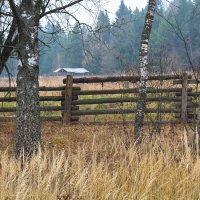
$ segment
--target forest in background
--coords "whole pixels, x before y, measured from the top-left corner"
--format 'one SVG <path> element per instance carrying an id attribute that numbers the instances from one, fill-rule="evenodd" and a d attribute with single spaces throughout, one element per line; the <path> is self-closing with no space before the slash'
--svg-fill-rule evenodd
<path id="1" fill-rule="evenodd" d="M 137 67 L 139 62 L 139 49 L 141 32 L 143 27 L 146 9 L 139 10 L 139 9 L 132 10 L 126 6 L 123 0 L 122 1 L 116 13 L 115 22 L 111 22 L 109 15 L 109 11 L 100 11 L 97 17 L 97 21 L 95 27 L 91 27 L 88 25 L 77 22 L 71 30 L 65 31 L 60 31 L 62 27 L 53 25 L 53 23 L 48 22 L 45 27 L 41 27 L 39 34 L 40 41 L 40 75 L 52 75 L 54 70 L 60 67 L 68 67 L 72 68 L 85 67 L 92 74 L 102 74 L 125 73 L 130 70 L 137 71 Z M 191 69 L 191 66 L 198 67 L 200 63 L 200 0 L 173 0 L 169 7 L 165 8 L 160 0 L 158 3 L 155 19 L 152 30 L 150 42 L 150 72 L 157 72 L 162 73 L 168 71 L 180 69 Z M 8 64 L 11 74 L 15 75 L 17 63 L 15 59 L 10 59 Z M 7 74 L 4 71 L 3 75 Z"/>

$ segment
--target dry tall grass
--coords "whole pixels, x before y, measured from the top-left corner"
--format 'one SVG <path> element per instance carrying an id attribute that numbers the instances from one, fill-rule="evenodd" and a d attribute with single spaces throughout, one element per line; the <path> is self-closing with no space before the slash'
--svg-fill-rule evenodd
<path id="1" fill-rule="evenodd" d="M 87 200 L 112 200 L 159 199 L 200 199 L 200 159 L 191 150 L 188 145 L 186 134 L 180 144 L 176 145 L 168 140 L 157 139 L 153 142 L 145 143 L 140 147 L 136 147 L 124 137 L 116 136 L 111 137 L 107 140 L 97 140 L 95 135 L 90 146 L 84 144 L 74 149 L 69 147 L 66 151 L 46 150 L 41 151 L 35 156 L 21 169 L 21 164 L 14 156 L 10 156 L 7 151 L 0 152 L 0 199 L 34 199 L 63 200 L 72 199 L 76 200 L 80 199 Z"/>

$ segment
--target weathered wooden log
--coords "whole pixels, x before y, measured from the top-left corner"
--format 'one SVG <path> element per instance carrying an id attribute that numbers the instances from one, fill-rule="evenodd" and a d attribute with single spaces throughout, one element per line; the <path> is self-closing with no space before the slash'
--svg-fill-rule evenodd
<path id="1" fill-rule="evenodd" d="M 54 87 L 50 87 L 42 86 L 43 87 L 39 87 L 39 91 L 61 91 L 65 90 L 65 86 Z M 0 87 L 0 92 L 16 92 L 16 87 Z M 73 90 L 80 90 L 81 88 L 77 86 L 78 87 L 73 87 Z"/>
<path id="2" fill-rule="evenodd" d="M 16 97 L 0 97 L 0 102 L 16 102 Z"/>
<path id="3" fill-rule="evenodd" d="M 16 87 L 0 87 L 0 92 L 16 92 Z"/>
<path id="4" fill-rule="evenodd" d="M 79 117 L 77 117 L 71 116 L 70 122 L 75 121 L 79 121 Z M 79 87 L 72 87 L 72 92 L 73 94 L 73 91 L 77 92 L 75 91 L 79 91 L 82 89 Z M 78 95 L 75 94 L 75 95 L 72 94 L 72 100 L 78 100 Z M 71 106 L 71 110 L 79 110 L 79 106 Z M 64 99 L 65 99 L 65 92 L 67 91 L 62 91 L 61 93 Z M 65 101 L 63 101 L 65 100 L 61 101 L 61 106 L 65 106 Z M 64 120 L 64 109 L 61 113 L 61 114 Z"/>
<path id="5" fill-rule="evenodd" d="M 91 126 L 92 125 L 117 125 L 121 124 L 120 125 L 124 124 L 126 125 L 130 124 L 130 125 L 134 124 L 134 121 L 132 120 L 121 121 L 117 120 L 118 121 L 86 121 L 88 122 L 84 121 L 75 122 L 71 123 L 73 124 L 77 125 L 75 124 L 87 125 Z M 163 125 L 172 124 L 180 124 L 181 122 L 182 121 L 178 119 L 176 120 L 168 120 L 167 122 L 167 120 L 159 122 L 160 121 L 152 121 L 154 122 L 148 121 L 144 121 L 144 124 L 147 125 L 154 123 L 159 123 Z"/>
<path id="6" fill-rule="evenodd" d="M 47 116 L 42 116 L 41 119 L 43 121 L 63 121 L 63 118 L 60 116 L 51 116 L 45 117 Z M 13 116 L 8 117 L 10 116 L 6 117 L 0 117 L 0 122 L 3 122 L 14 121 L 17 119 L 15 118 L 17 117 Z M 77 116 L 72 116 L 71 120 L 72 122 L 76 122 L 79 121 L 79 117 Z"/>
<path id="7" fill-rule="evenodd" d="M 108 94 L 127 94 L 138 93 L 138 88 L 133 88 L 131 89 L 124 89 L 108 90 L 80 90 L 82 91 L 75 90 L 73 91 L 73 95 L 91 95 Z M 151 88 L 147 88 L 147 93 L 165 93 L 176 92 L 180 92 L 183 90 L 180 88 L 165 88 L 161 89 Z M 188 91 L 192 91 L 192 88 L 189 88 Z"/>
<path id="8" fill-rule="evenodd" d="M 62 102 L 61 100 L 61 106 L 65 106 L 65 95 L 65 91 L 62 91 L 61 93 L 64 99 Z M 79 91 L 82 89 L 79 87 L 72 87 L 72 92 L 75 91 Z M 73 106 L 75 105 L 72 106 L 71 104 L 71 110 L 79 110 L 79 106 Z M 78 95 L 73 95 L 72 93 L 72 100 L 78 100 Z M 61 113 L 61 114 L 64 119 L 64 109 Z M 72 120 L 72 116 L 71 115 L 71 120 L 69 121 L 78 121 L 79 119 L 79 118 L 76 120 Z"/>
<path id="9" fill-rule="evenodd" d="M 65 90 L 65 86 L 61 86 L 59 87 L 40 87 L 39 90 L 42 91 L 64 91 Z M 79 90 L 82 88 L 78 87 L 75 87 L 74 85 L 73 90 Z"/>
<path id="10" fill-rule="evenodd" d="M 123 98 L 108 98 L 92 99 L 88 99 L 76 100 L 72 101 L 72 105 L 77 105 L 94 104 L 98 104 L 111 103 L 115 103 L 132 102 L 137 102 L 138 100 L 138 98 L 136 97 L 125 97 Z M 154 101 L 163 102 L 180 102 L 181 100 L 181 98 L 173 97 L 149 97 L 145 99 L 147 100 L 145 101 L 150 102 L 156 102 Z"/>
<path id="11" fill-rule="evenodd" d="M 63 101 L 64 100 L 63 96 L 40 96 L 40 101 Z"/>
<path id="12" fill-rule="evenodd" d="M 188 92 L 188 96 L 195 97 L 199 97 L 200 96 L 200 92 Z M 181 96 L 181 93 L 180 92 L 176 92 L 176 96 Z"/>
<path id="13" fill-rule="evenodd" d="M 56 87 L 51 87 L 41 86 L 43 87 L 39 87 L 39 91 L 60 91 L 64 90 L 65 87 L 64 86 Z"/>
<path id="14" fill-rule="evenodd" d="M 63 122 L 67 124 L 68 123 L 69 123 L 71 118 L 71 114 L 72 110 L 71 111 L 72 102 L 73 94 L 72 96 L 73 84 L 73 77 L 71 75 L 67 75 L 66 82 L 65 90 L 64 95 L 65 99 L 64 100 L 64 111 Z"/>
<path id="15" fill-rule="evenodd" d="M 64 96 L 40 96 L 40 101 L 64 101 Z M 0 97 L 0 102 L 16 102 L 16 97 Z M 78 98 L 77 94 L 76 96 L 75 94 L 72 98 L 72 100 L 77 100 Z"/>
<path id="16" fill-rule="evenodd" d="M 78 106 L 74 106 L 74 104 L 71 108 L 73 109 L 71 110 L 79 110 L 80 107 Z"/>
<path id="17" fill-rule="evenodd" d="M 72 115 L 75 116 L 87 115 L 91 115 L 108 114 L 123 114 L 134 113 L 136 112 L 136 108 L 132 108 L 134 109 L 107 109 L 91 110 L 84 110 L 72 111 Z M 161 110 L 160 108 L 159 112 L 164 113 L 180 113 L 180 109 L 166 108 L 162 108 Z M 157 109 L 152 109 L 154 108 L 150 109 L 150 108 L 145 110 L 145 113 L 157 113 L 158 111 Z"/>
<path id="18" fill-rule="evenodd" d="M 182 98 L 181 102 L 182 100 L 181 109 L 181 119 L 183 123 L 187 121 L 187 109 L 188 97 L 187 93 L 188 85 L 188 77 L 187 73 L 183 73 L 182 82 L 182 93 L 181 98 Z"/>
<path id="19" fill-rule="evenodd" d="M 198 114 L 194 113 L 189 113 L 188 115 L 188 119 L 190 119 L 193 120 L 191 119 L 197 120 L 198 116 Z"/>
<path id="20" fill-rule="evenodd" d="M 40 89 L 38 90 L 43 91 L 60 91 L 64 90 L 65 87 L 64 86 L 56 87 L 47 87 L 43 86 L 38 88 Z M 0 92 L 16 92 L 16 87 L 0 87 Z"/>
<path id="21" fill-rule="evenodd" d="M 99 77 L 89 77 L 73 78 L 73 83 L 100 83 L 110 82 L 127 81 L 136 82 L 140 80 L 140 77 L 138 76 L 111 76 L 103 77 L 97 76 Z M 161 76 L 157 75 L 159 76 L 149 76 L 148 80 L 167 80 L 180 79 L 183 77 L 180 75 L 165 75 Z M 63 83 L 66 84 L 66 79 L 67 78 L 63 79 Z"/>
<path id="22" fill-rule="evenodd" d="M 0 112 L 16 112 L 16 107 L 0 107 Z"/>
<path id="23" fill-rule="evenodd" d="M 40 107 L 40 111 L 60 111 L 64 110 L 64 107 L 58 106 L 43 106 L 45 107 Z M 0 107 L 0 112 L 16 112 L 16 107 Z"/>
<path id="24" fill-rule="evenodd" d="M 197 114 L 195 113 L 188 113 L 187 115 L 187 119 L 197 119 Z M 175 114 L 175 118 L 177 119 L 181 119 L 181 114 Z"/>
<path id="25" fill-rule="evenodd" d="M 58 106 L 43 106 L 45 107 L 40 107 L 40 111 L 63 111 L 64 109 L 64 107 Z"/>
<path id="26" fill-rule="evenodd" d="M 188 84 L 199 84 L 200 82 L 200 80 L 188 80 Z M 174 79 L 173 84 L 182 84 L 182 80 L 175 80 Z"/>
<path id="27" fill-rule="evenodd" d="M 79 110 L 79 106 L 72 105 L 71 108 L 73 110 Z M 61 106 L 64 106 L 65 102 L 64 104 L 64 101 L 61 101 Z"/>
<path id="28" fill-rule="evenodd" d="M 81 90 L 81 87 L 77 86 L 73 86 L 72 88 L 72 92 L 74 89 L 74 91 L 79 90 Z"/>
<path id="29" fill-rule="evenodd" d="M 64 97 L 60 96 L 40 96 L 40 101 L 60 101 L 64 100 Z M 0 100 L 0 102 L 15 102 L 16 101 L 16 97 L 1 97 Z"/>
<path id="30" fill-rule="evenodd" d="M 187 96 L 188 101 L 192 101 L 193 99 L 193 97 L 191 96 Z M 181 96 L 178 96 L 175 94 L 176 97 L 173 98 L 182 98 L 182 94 Z"/>
<path id="31" fill-rule="evenodd" d="M 49 117 L 42 116 L 41 119 L 43 121 L 62 121 L 62 117 L 60 116 L 47 116 Z"/>
<path id="32" fill-rule="evenodd" d="M 198 108 L 199 106 L 200 105 L 196 102 L 188 101 L 187 108 Z M 181 108 L 181 104 L 183 104 L 181 102 L 177 102 L 176 105 L 177 108 Z"/>
<path id="33" fill-rule="evenodd" d="M 78 95 L 74 94 L 74 96 L 72 93 L 72 100 L 78 100 Z M 64 99 L 62 100 L 65 100 L 65 91 L 62 91 L 61 94 L 62 95 Z M 78 90 L 77 89 L 77 91 L 78 91 Z"/>

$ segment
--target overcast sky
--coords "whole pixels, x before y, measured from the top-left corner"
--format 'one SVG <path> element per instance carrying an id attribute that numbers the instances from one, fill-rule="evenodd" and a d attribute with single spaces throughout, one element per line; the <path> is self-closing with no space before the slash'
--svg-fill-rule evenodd
<path id="1" fill-rule="evenodd" d="M 147 4 L 147 0 L 124 0 L 124 2 L 126 6 L 131 8 L 133 11 L 137 6 L 140 9 L 146 6 Z M 114 15 L 116 11 L 119 7 L 121 0 L 109 0 L 107 5 L 105 6 L 106 8 L 104 9 L 106 9 Z"/>
<path id="2" fill-rule="evenodd" d="M 115 14 L 120 5 L 121 0 L 107 0 L 107 4 L 106 2 L 103 6 L 104 9 L 108 11 L 109 17 L 110 15 L 111 20 L 114 20 L 115 18 Z M 140 9 L 145 7 L 147 4 L 148 0 L 124 0 L 124 2 L 126 6 L 131 8 L 133 11 L 137 6 Z"/>
<path id="3" fill-rule="evenodd" d="M 88 7 L 91 12 L 90 14 L 81 9 L 77 12 L 76 8 L 74 13 L 80 20 L 80 21 L 88 23 L 91 25 L 94 23 L 95 23 L 98 11 L 101 10 L 107 10 L 109 16 L 111 21 L 114 21 L 116 12 L 120 6 L 121 0 L 102 0 L 104 1 L 99 1 L 100 3 L 99 7 L 91 6 Z M 140 9 L 144 8 L 147 4 L 148 0 L 124 0 L 125 5 L 129 8 L 130 6 L 131 10 L 133 10 L 137 7 Z M 81 20 L 80 18 L 81 15 Z M 90 5 L 89 3 L 88 5 Z"/>

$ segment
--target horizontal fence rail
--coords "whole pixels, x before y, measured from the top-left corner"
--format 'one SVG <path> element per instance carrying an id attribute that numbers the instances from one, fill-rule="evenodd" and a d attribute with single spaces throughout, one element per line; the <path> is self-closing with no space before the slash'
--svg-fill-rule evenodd
<path id="1" fill-rule="evenodd" d="M 64 96 L 40 96 L 40 101 L 63 101 L 65 100 Z M 16 97 L 0 97 L 0 102 L 16 102 Z M 78 98 L 77 96 L 73 96 L 72 99 L 73 100 L 77 100 Z"/>
<path id="2" fill-rule="evenodd" d="M 132 82 L 137 82 L 141 79 L 140 78 L 139 76 L 115 76 L 105 77 L 101 77 L 97 76 L 99 77 L 87 77 L 75 78 L 73 79 L 73 83 L 96 83 L 117 82 L 129 81 Z M 148 80 L 169 80 L 182 79 L 182 75 L 161 75 L 159 76 L 150 76 L 149 75 Z M 67 79 L 65 79 L 64 78 L 63 83 L 66 84 Z M 190 78 L 193 76 L 189 75 L 188 78 Z"/>
<path id="3" fill-rule="evenodd" d="M 73 90 L 73 94 L 76 95 L 91 95 L 108 94 L 133 94 L 138 93 L 139 89 L 138 88 L 135 88 L 131 89 L 123 89 L 107 90 Z M 166 92 L 164 93 L 169 92 L 176 92 L 178 93 L 179 91 L 181 95 L 182 89 L 180 88 L 169 88 L 161 89 L 151 88 L 147 88 L 147 93 L 161 93 Z M 188 92 L 191 92 L 192 90 L 192 88 L 188 88 Z M 200 93 L 199 94 L 200 96 Z"/>
<path id="4" fill-rule="evenodd" d="M 97 104 L 114 103 L 125 103 L 136 102 L 140 99 L 137 97 L 125 97 L 123 98 L 104 98 L 94 99 L 90 99 L 76 100 L 72 101 L 72 105 L 78 105 L 93 104 Z M 147 97 L 146 100 L 146 102 L 180 102 L 181 100 L 181 98 L 169 97 Z"/>
<path id="5" fill-rule="evenodd" d="M 106 114 L 124 114 L 135 113 L 136 111 L 136 109 L 101 109 L 97 110 L 84 110 L 72 111 L 72 114 L 76 116 L 76 115 L 80 116 L 81 115 L 89 115 Z M 162 113 L 180 113 L 180 109 L 176 109 L 168 108 L 170 109 L 164 108 L 159 110 L 157 109 L 145 109 L 145 113 L 159 113 L 157 112 Z"/>

